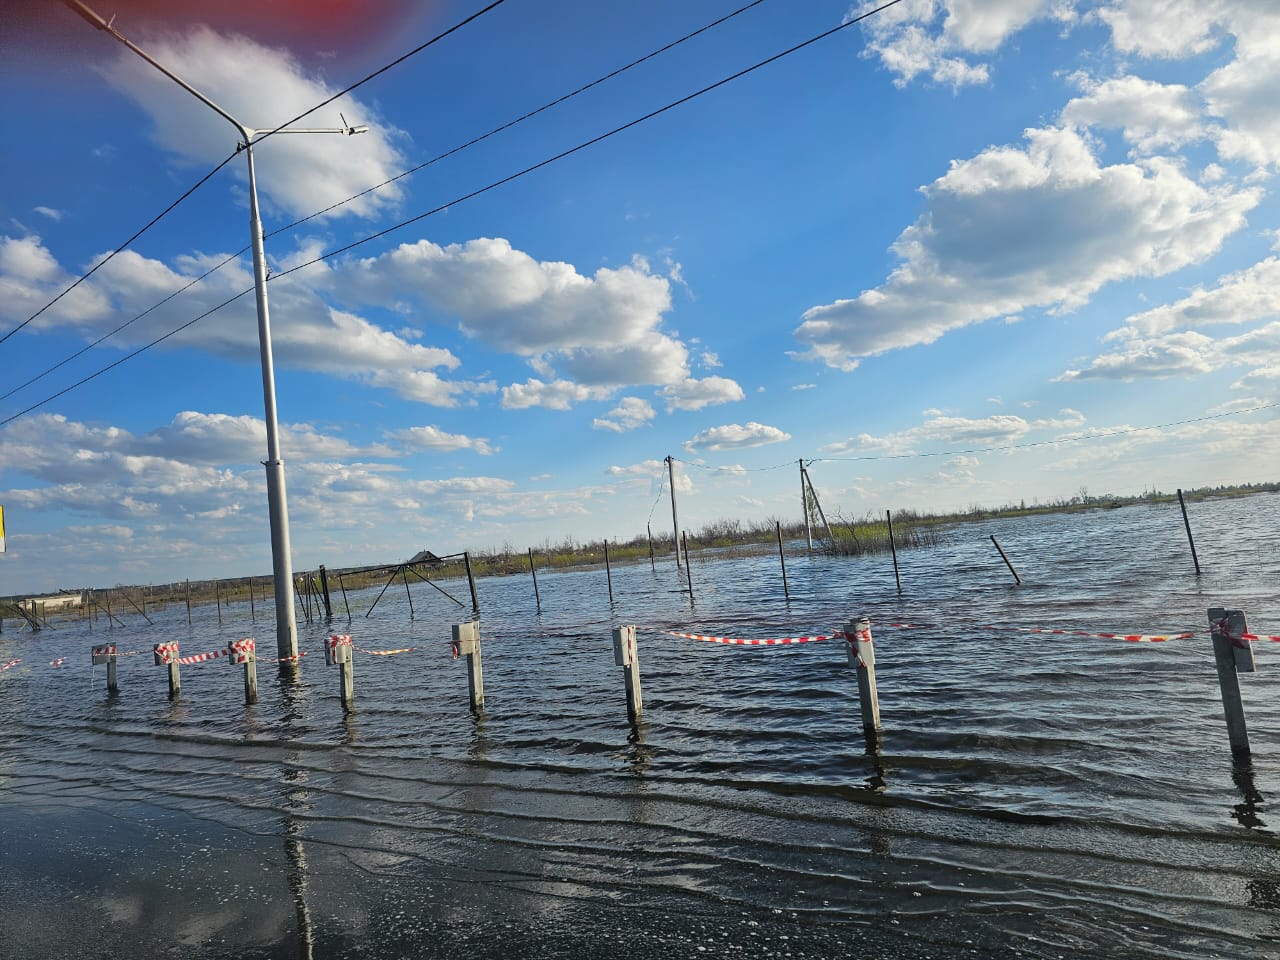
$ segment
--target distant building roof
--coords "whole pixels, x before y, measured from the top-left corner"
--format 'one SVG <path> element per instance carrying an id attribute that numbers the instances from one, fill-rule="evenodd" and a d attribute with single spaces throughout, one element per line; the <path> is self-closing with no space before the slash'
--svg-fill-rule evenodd
<path id="1" fill-rule="evenodd" d="M 409 564 L 426 563 L 441 563 L 440 558 L 430 551 L 424 550 L 414 555 L 408 562 Z"/>

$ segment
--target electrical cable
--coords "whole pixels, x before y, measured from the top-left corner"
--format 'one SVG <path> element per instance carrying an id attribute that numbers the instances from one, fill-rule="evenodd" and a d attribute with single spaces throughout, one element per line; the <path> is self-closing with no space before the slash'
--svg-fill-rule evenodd
<path id="1" fill-rule="evenodd" d="M 269 277 L 268 281 L 274 281 L 358 247 L 518 179 L 612 137 L 754 72 L 838 33 L 903 1 L 889 0 L 880 5 L 780 52 L 615 128 L 514 173 L 385 229 L 334 249 Z M 245 290 L 172 331 L 79 381 L 7 418 L 0 421 L 2 426 L 61 396 L 214 313 L 250 291 Z"/>
<path id="2" fill-rule="evenodd" d="M 133 242 L 189 197 L 201 186 L 210 179 L 238 154 L 238 150 L 228 156 L 162 211 L 88 271 L 28 318 L 0 337 L 2 343 L 21 330 L 82 283 L 118 254 L 129 247 Z"/>
<path id="3" fill-rule="evenodd" d="M 761 4 L 766 0 L 753 0 L 747 4 L 666 44 L 662 47 L 580 87 L 464 143 L 417 165 L 387 180 L 266 234 L 267 239 L 282 233 L 343 206 L 482 142 L 627 71 Z M 250 249 L 248 244 L 199 276 L 130 320 L 121 324 L 103 336 L 0 396 L 1 401 L 34 383 L 108 339 L 209 276 Z M 54 300 L 39 312 L 52 305 Z"/>

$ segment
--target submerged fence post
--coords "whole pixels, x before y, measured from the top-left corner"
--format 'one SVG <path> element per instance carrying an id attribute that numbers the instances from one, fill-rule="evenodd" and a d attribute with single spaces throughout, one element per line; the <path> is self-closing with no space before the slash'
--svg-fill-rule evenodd
<path id="1" fill-rule="evenodd" d="M 168 643 L 162 643 L 153 645 L 153 652 L 155 665 L 168 665 L 168 696 L 171 701 L 179 699 L 181 686 L 179 656 L 180 644 L 175 641 Z"/>
<path id="2" fill-rule="evenodd" d="M 780 521 L 775 521 L 775 525 L 782 576 L 782 580 L 785 598 L 789 599 L 789 591 L 785 563 L 785 557 L 782 538 L 781 534 Z"/>
<path id="3" fill-rule="evenodd" d="M 323 601 L 326 613 L 326 619 L 332 619 L 332 610 L 329 583 L 325 564 L 320 564 L 319 569 L 320 581 Z"/>
<path id="4" fill-rule="evenodd" d="M 338 578 L 340 587 L 344 601 L 344 608 L 345 608 L 348 620 L 350 621 L 351 617 L 347 595 L 345 589 L 345 585 L 342 573 L 338 573 Z"/>
<path id="5" fill-rule="evenodd" d="M 861 714 L 868 751 L 873 752 L 878 750 L 881 726 L 875 670 L 875 659 L 869 618 L 862 617 L 855 621 L 851 621 L 845 625 L 845 637 L 848 642 L 848 656 L 850 665 L 855 668 L 858 682 Z"/>
<path id="6" fill-rule="evenodd" d="M 244 687 L 246 704 L 254 704 L 258 702 L 258 691 L 256 667 L 256 642 L 254 638 L 245 638 L 228 642 L 228 648 L 230 655 L 230 661 L 233 665 L 244 664 Z"/>
<path id="7" fill-rule="evenodd" d="M 616 665 L 623 667 L 627 701 L 628 716 L 633 725 L 639 722 L 643 711 L 635 624 L 613 628 L 612 633 Z"/>
<path id="8" fill-rule="evenodd" d="M 891 510 L 887 509 L 886 515 L 888 526 L 888 532 L 890 541 L 896 585 L 900 594 L 902 590 L 896 553 L 896 543 L 893 528 Z"/>
<path id="9" fill-rule="evenodd" d="M 540 596 L 537 582 L 536 571 L 532 548 L 528 548 L 528 556 L 530 568 L 535 594 L 535 598 L 537 609 L 540 613 L 541 608 L 540 601 Z"/>
<path id="10" fill-rule="evenodd" d="M 188 621 L 189 627 L 192 623 L 191 604 L 190 581 L 188 577 L 185 586 L 185 596 Z"/>
<path id="11" fill-rule="evenodd" d="M 114 643 L 92 646 L 91 659 L 91 665 L 105 664 L 107 668 L 107 693 L 117 693 L 119 689 L 118 685 L 117 664 L 117 648 Z"/>
<path id="12" fill-rule="evenodd" d="M 687 541 L 687 535 L 682 533 L 682 540 L 684 552 L 684 563 L 689 595 L 692 602 L 693 597 L 693 591 L 691 577 L 691 569 L 689 563 Z M 679 547 L 677 547 L 677 556 L 679 556 Z"/>
<path id="13" fill-rule="evenodd" d="M 654 552 L 651 528 L 651 524 L 647 524 L 646 526 L 648 541 L 649 556 L 651 563 L 651 568 L 652 572 L 656 573 L 656 564 L 654 556 Z"/>
<path id="14" fill-rule="evenodd" d="M 1014 577 L 1017 584 L 1020 585 L 1021 581 L 1020 577 L 994 535 L 990 535 L 990 539 L 995 546 L 1006 565 Z"/>
<path id="15" fill-rule="evenodd" d="M 612 583 L 611 567 L 608 546 L 607 538 L 603 540 L 604 554 L 610 603 L 614 604 L 614 597 Z"/>
<path id="16" fill-rule="evenodd" d="M 255 595 L 254 590 L 254 579 L 251 575 L 249 578 L 249 590 L 251 610 L 251 622 L 256 623 Z"/>
<path id="17" fill-rule="evenodd" d="M 350 635 L 332 635 L 326 643 L 326 666 L 338 665 L 340 672 L 340 701 L 345 711 L 351 711 L 353 704 L 353 678 L 352 639 Z"/>
<path id="18" fill-rule="evenodd" d="M 1251 643 L 1244 638 L 1248 631 L 1244 611 L 1210 607 L 1208 611 L 1215 659 L 1231 750 L 1235 758 L 1246 758 L 1251 754 L 1238 676 L 1239 671 L 1252 672 L 1256 670 Z"/>
<path id="19" fill-rule="evenodd" d="M 452 645 L 454 657 L 465 656 L 467 660 L 470 706 L 472 711 L 478 713 L 484 708 L 483 676 L 479 624 L 476 620 L 452 626 Z"/>
<path id="20" fill-rule="evenodd" d="M 473 607 L 474 611 L 479 612 L 480 608 L 477 595 L 475 581 L 472 570 L 469 557 L 469 552 L 464 552 L 463 557 L 468 580 Z"/>
<path id="21" fill-rule="evenodd" d="M 1201 574 L 1201 570 L 1198 559 L 1190 525 L 1187 511 L 1182 489 L 1178 488 L 1177 493 L 1192 555 L 1194 565 L 1197 577 Z"/>

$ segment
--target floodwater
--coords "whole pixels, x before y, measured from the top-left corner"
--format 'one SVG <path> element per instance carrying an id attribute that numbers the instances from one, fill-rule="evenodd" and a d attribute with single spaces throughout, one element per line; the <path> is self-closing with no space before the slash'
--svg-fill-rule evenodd
<path id="1" fill-rule="evenodd" d="M 0 662 L 23 661 L 0 676 L 0 944 L 6 957 L 781 957 L 1276 958 L 1280 949 L 1280 643 L 1256 642 L 1258 673 L 1242 676 L 1253 763 L 1232 763 L 1208 633 L 1208 607 L 1243 608 L 1253 633 L 1280 633 L 1280 495 L 1190 504 L 1202 574 L 1197 578 L 1176 503 L 956 526 L 938 546 L 901 553 L 901 594 L 888 556 L 831 559 L 789 544 L 787 601 L 775 556 L 694 556 L 692 599 L 672 562 L 614 567 L 612 607 L 604 569 L 540 574 L 541 614 L 528 575 L 479 580 L 486 708 L 478 719 L 469 711 L 465 661 L 450 657 L 450 625 L 471 617 L 465 582 L 441 583 L 465 608 L 423 582 L 412 585 L 413 614 L 398 581 L 367 618 L 377 590 L 335 596 L 335 621 L 298 624 L 305 657 L 294 680 L 260 665 L 261 703 L 243 705 L 241 671 L 223 659 L 183 667 L 181 701 L 169 703 L 164 668 L 152 666 L 151 644 L 178 639 L 186 656 L 260 630 L 260 648 L 274 648 L 271 610 L 198 608 L 189 627 L 185 607 L 121 615 L 124 626 L 67 621 L 33 636 L 5 620 Z M 881 752 L 869 755 L 843 640 L 758 648 L 677 639 L 662 630 L 753 638 L 830 633 L 863 613 L 873 622 L 883 728 Z M 609 631 L 637 624 L 645 719 L 632 730 Z M 355 712 L 343 715 L 337 670 L 324 665 L 322 638 L 349 632 L 359 650 L 418 647 L 400 655 L 355 654 Z M 145 654 L 120 660 L 120 694 L 107 696 L 104 668 L 90 669 L 89 646 L 109 640 Z M 1087 633 L 1197 634 L 1156 644 L 1031 632 L 1058 628 Z M 1017 586 L 988 537 L 995 534 L 1024 581 Z"/>

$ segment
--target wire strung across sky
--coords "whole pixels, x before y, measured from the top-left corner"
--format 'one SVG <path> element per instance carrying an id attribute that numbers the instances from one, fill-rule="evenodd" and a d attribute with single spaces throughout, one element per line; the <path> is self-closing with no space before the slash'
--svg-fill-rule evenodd
<path id="1" fill-rule="evenodd" d="M 265 236 L 269 238 L 286 232 L 457 154 L 573 98 L 650 60 L 742 14 L 766 0 L 753 1 L 666 44 L 659 48 L 580 87 L 466 142 L 354 195 L 269 232 Z M 1 401 L 33 384 L 102 343 L 207 278 L 229 263 L 248 252 L 250 248 L 246 245 L 131 319 L 123 322 L 109 332 L 1 395 Z M 104 260 L 38 311 L 31 319 L 40 314 L 127 246 L 194 191 L 194 187 Z M 411 52 L 348 88 L 347 92 L 412 55 Z M 195 186 L 200 185 L 236 155 L 232 154 Z M 417 52 L 454 30 L 456 26 L 413 51 Z M 292 123 L 314 111 L 317 107 L 288 122 Z M 5 336 L 0 342 L 29 322 L 29 320 Z"/>

